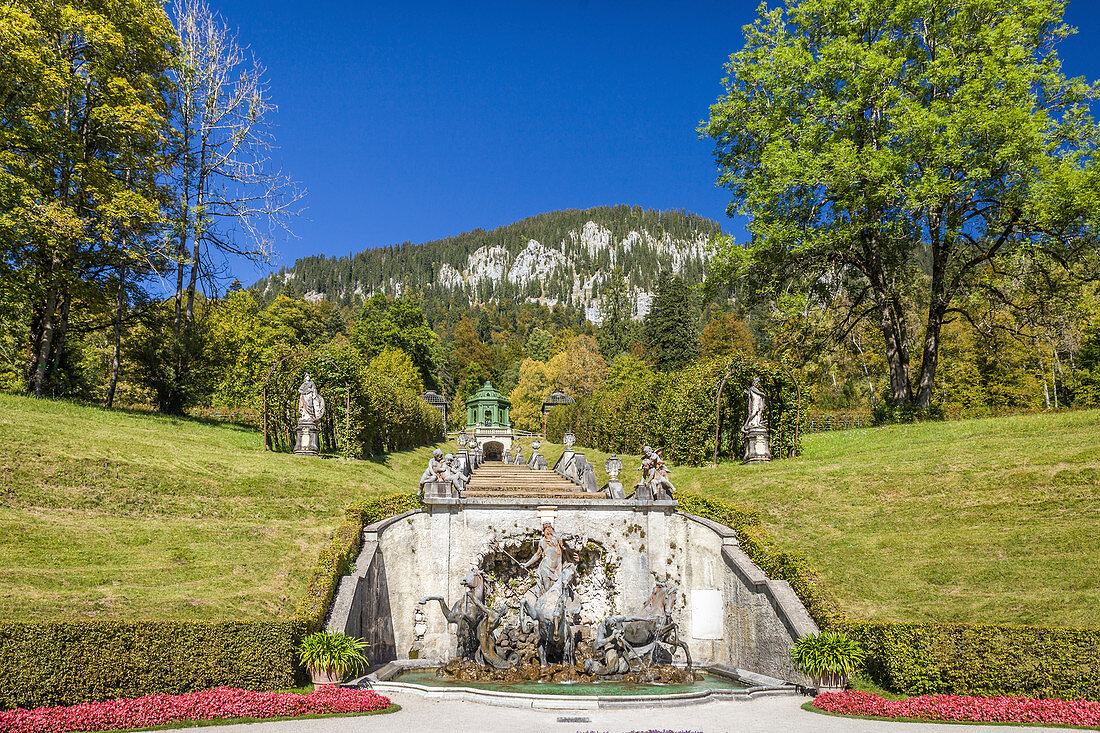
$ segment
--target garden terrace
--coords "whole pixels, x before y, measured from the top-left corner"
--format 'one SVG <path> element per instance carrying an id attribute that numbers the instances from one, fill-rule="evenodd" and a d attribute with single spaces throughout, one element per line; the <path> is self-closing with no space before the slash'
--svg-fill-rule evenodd
<path id="1" fill-rule="evenodd" d="M 258 431 L 236 425 L 78 406 L 66 403 L 0 395 L 0 504 L 0 548 L 9 560 L 0 571 L 0 618 L 271 618 L 292 612 L 318 555 L 352 502 L 385 494 L 412 492 L 430 457 L 430 447 L 365 461 L 321 460 L 264 452 Z M 803 552 L 852 616 L 873 620 L 1014 623 L 1100 628 L 1100 547 L 1090 540 L 1100 519 L 1100 411 L 1092 410 L 830 432 L 806 437 L 801 457 L 752 466 L 674 467 L 671 478 L 679 490 L 727 500 L 756 509 L 782 549 Z M 603 485 L 605 454 L 586 447 L 584 451 Z M 623 485 L 634 483 L 633 458 L 623 455 Z M 545 443 L 541 451 L 553 466 L 564 447 Z"/>

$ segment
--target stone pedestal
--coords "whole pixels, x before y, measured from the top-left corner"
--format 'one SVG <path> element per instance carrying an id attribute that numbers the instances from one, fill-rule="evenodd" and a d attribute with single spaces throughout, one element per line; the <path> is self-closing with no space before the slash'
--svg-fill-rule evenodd
<path id="1" fill-rule="evenodd" d="M 754 428 L 745 432 L 745 450 L 743 458 L 743 463 L 764 462 L 769 462 L 772 458 L 768 433 L 766 428 Z"/>
<path id="2" fill-rule="evenodd" d="M 424 498 L 429 499 L 457 499 L 459 496 L 453 485 L 449 482 L 432 481 L 423 483 Z"/>
<path id="3" fill-rule="evenodd" d="M 306 455 L 317 456 L 319 453 L 319 427 L 318 423 L 311 421 L 299 421 L 296 431 L 296 442 L 294 448 L 294 453 L 300 455 Z"/>

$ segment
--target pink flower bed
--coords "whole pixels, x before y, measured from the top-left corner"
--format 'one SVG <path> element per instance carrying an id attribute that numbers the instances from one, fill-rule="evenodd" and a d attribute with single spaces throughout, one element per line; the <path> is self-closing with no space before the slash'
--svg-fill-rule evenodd
<path id="1" fill-rule="evenodd" d="M 7 733 L 59 733 L 65 731 L 88 731 L 147 727 L 181 721 L 245 717 L 259 718 L 292 717 L 314 714 L 357 713 L 381 710 L 390 706 L 390 700 L 372 691 L 343 688 L 325 685 L 309 694 L 258 692 L 232 688 L 219 688 L 180 695 L 153 695 L 130 699 L 121 699 L 63 707 L 46 707 L 0 711 L 0 731 Z"/>
<path id="2" fill-rule="evenodd" d="M 945 695 L 924 695 L 896 701 L 887 700 L 879 696 L 857 691 L 819 694 L 812 703 L 816 708 L 828 712 L 849 715 L 955 721 L 1061 724 L 1084 726 L 1100 726 L 1100 702 L 1085 700 L 1068 701 L 1019 697 L 994 697 L 988 698 Z"/>

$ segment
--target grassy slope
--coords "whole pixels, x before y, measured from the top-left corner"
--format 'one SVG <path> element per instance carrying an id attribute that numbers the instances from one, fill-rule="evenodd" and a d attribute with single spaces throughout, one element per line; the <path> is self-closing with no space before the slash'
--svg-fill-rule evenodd
<path id="1" fill-rule="evenodd" d="M 1100 410 L 1074 412 L 898 426 L 812 435 L 806 440 L 802 457 L 765 464 L 673 469 L 671 478 L 678 489 L 721 498 L 762 510 L 768 528 L 784 548 L 804 551 L 854 617 L 902 621 L 928 620 L 1100 627 Z M 637 458 L 624 458 L 624 485 L 636 480 Z M 586 457 L 601 469 L 606 454 L 584 449 Z"/>
<path id="2" fill-rule="evenodd" d="M 73 614 L 111 616 L 258 617 L 291 610 L 320 547 L 338 522 L 345 505 L 374 491 L 406 491 L 414 486 L 431 448 L 391 455 L 379 462 L 322 461 L 261 452 L 257 433 L 240 428 L 0 396 L 0 548 L 7 560 L 0 569 L 0 616 Z M 811 436 L 800 458 L 763 465 L 673 469 L 677 487 L 761 508 L 769 527 L 785 547 L 806 552 L 855 616 L 898 620 L 948 620 L 1100 627 L 1100 410 L 885 428 Z M 624 457 L 624 484 L 635 480 L 636 457 Z M 601 469 L 606 455 L 585 449 L 587 457 Z M 549 445 L 542 450 L 553 464 L 562 447 Z"/>
<path id="3" fill-rule="evenodd" d="M 340 520 L 346 505 L 373 492 L 405 491 L 417 481 L 431 448 L 393 454 L 378 462 L 323 460 L 263 452 L 260 434 L 248 428 L 154 415 L 107 411 L 63 403 L 0 395 L 0 552 L 0 617 L 77 615 L 114 617 L 261 618 L 292 611 L 319 550 Z"/>

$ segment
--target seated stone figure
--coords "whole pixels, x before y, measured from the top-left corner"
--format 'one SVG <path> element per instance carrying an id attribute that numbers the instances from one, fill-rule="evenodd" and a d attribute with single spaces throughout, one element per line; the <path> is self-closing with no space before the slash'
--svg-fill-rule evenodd
<path id="1" fill-rule="evenodd" d="M 426 483 L 433 482 L 442 482 L 447 480 L 446 475 L 446 466 L 442 450 L 437 448 L 433 451 L 433 455 L 429 462 L 428 466 L 420 478 L 420 482 L 421 489 Z"/>
<path id="2" fill-rule="evenodd" d="M 671 498 L 675 488 L 669 479 L 669 469 L 657 452 L 649 446 L 645 446 L 643 450 L 642 470 L 643 480 L 650 488 L 654 498 Z"/>
<path id="3" fill-rule="evenodd" d="M 465 473 L 461 471 L 452 454 L 447 454 L 444 459 L 445 469 L 444 476 L 444 480 L 448 482 L 458 491 L 464 491 L 467 478 Z"/>
<path id="4" fill-rule="evenodd" d="M 525 464 L 525 462 L 522 453 L 522 448 L 518 446 L 516 448 L 515 455 L 513 461 L 513 465 L 521 466 Z"/>

